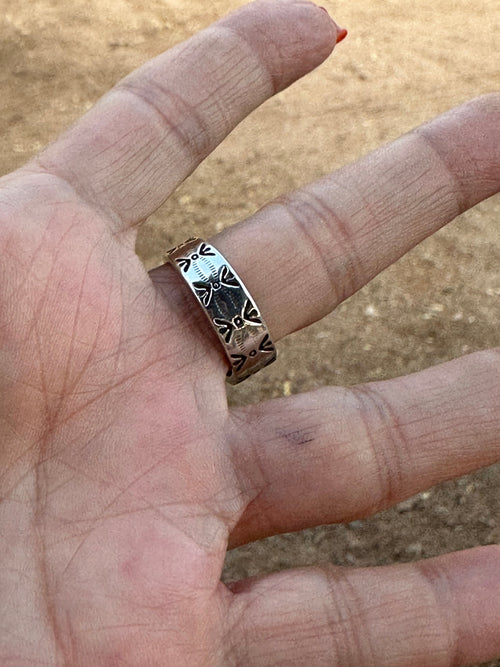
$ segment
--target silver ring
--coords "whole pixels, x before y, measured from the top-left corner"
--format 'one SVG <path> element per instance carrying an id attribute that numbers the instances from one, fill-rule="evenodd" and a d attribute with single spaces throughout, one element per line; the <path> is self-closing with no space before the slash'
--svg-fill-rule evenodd
<path id="1" fill-rule="evenodd" d="M 201 306 L 221 342 L 230 364 L 226 379 L 230 384 L 237 384 L 274 361 L 277 355 L 267 327 L 255 302 L 234 269 L 217 249 L 200 238 L 191 238 L 167 252 L 167 259 L 183 278 Z"/>

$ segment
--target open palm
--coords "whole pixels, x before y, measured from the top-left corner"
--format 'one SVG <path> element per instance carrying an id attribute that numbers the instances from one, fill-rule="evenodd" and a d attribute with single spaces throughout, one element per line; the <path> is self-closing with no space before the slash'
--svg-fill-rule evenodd
<path id="1" fill-rule="evenodd" d="M 250 110 L 320 63 L 334 47 L 339 30 L 323 11 L 310 3 L 278 0 L 253 3 L 156 59 L 125 79 L 76 125 L 29 164 L 0 181 L 0 246 L 2 257 L 0 291 L 0 429 L 0 665 L 116 665 L 181 667 L 375 665 L 460 665 L 500 655 L 500 549 L 492 547 L 399 567 L 347 571 L 335 567 L 286 572 L 225 587 L 219 580 L 227 547 L 282 531 L 365 516 L 429 486 L 499 459 L 499 353 L 490 350 L 412 376 L 348 389 L 332 388 L 240 409 L 227 407 L 224 355 L 179 277 L 167 266 L 147 274 L 134 251 L 136 226 L 147 217 Z M 275 340 L 318 319 L 423 238 L 500 187 L 500 97 L 490 96 L 465 105 L 351 166 L 274 203 L 212 240 L 239 272 L 261 308 Z"/>

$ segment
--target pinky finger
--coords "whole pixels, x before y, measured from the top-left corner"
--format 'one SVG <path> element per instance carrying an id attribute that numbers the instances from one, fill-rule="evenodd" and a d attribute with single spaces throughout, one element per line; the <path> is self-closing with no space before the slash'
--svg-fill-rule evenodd
<path id="1" fill-rule="evenodd" d="M 349 569 L 331 566 L 282 572 L 259 579 L 252 579 L 231 585 L 235 595 L 233 609 L 239 630 L 236 664 L 254 667 L 457 667 L 494 659 L 500 656 L 500 546 L 490 546 L 442 556 L 417 563 L 374 568 Z"/>

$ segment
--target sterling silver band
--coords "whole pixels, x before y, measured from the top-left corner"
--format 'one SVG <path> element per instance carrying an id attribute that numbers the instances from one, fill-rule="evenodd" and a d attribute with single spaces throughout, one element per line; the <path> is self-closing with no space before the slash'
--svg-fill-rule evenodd
<path id="1" fill-rule="evenodd" d="M 167 259 L 177 270 L 189 286 L 205 313 L 222 344 L 230 365 L 226 380 L 231 384 L 236 384 L 273 362 L 276 358 L 276 351 L 266 325 L 256 304 L 236 272 L 216 248 L 199 238 L 192 238 L 167 252 Z"/>

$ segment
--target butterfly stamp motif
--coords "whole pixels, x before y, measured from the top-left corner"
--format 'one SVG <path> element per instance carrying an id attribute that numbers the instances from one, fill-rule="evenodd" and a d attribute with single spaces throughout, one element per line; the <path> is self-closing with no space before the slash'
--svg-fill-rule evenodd
<path id="1" fill-rule="evenodd" d="M 215 253 L 209 245 L 205 243 L 202 243 L 197 252 L 190 255 L 186 257 L 179 258 L 175 260 L 180 269 L 185 273 L 188 272 L 191 266 L 192 262 L 197 261 L 200 257 L 215 256 Z"/>
<path id="2" fill-rule="evenodd" d="M 223 336 L 226 343 L 230 342 L 234 331 L 242 329 L 247 325 L 262 325 L 262 319 L 257 310 L 250 300 L 247 299 L 240 314 L 236 315 L 230 320 L 215 317 L 213 321 L 218 328 L 220 335 Z"/>
<path id="3" fill-rule="evenodd" d="M 269 334 L 265 334 L 264 338 L 262 339 L 257 348 L 250 351 L 248 355 L 240 354 L 232 354 L 231 357 L 233 361 L 233 369 L 238 373 L 242 370 L 246 363 L 248 359 L 251 359 L 257 356 L 259 352 L 269 353 L 275 353 L 275 348 L 270 338 Z"/>
<path id="4" fill-rule="evenodd" d="M 219 270 L 216 278 L 211 277 L 207 282 L 201 281 L 192 282 L 197 295 L 206 308 L 210 305 L 213 295 L 224 287 L 235 288 L 240 288 L 240 284 L 227 265 L 223 265 Z"/>

